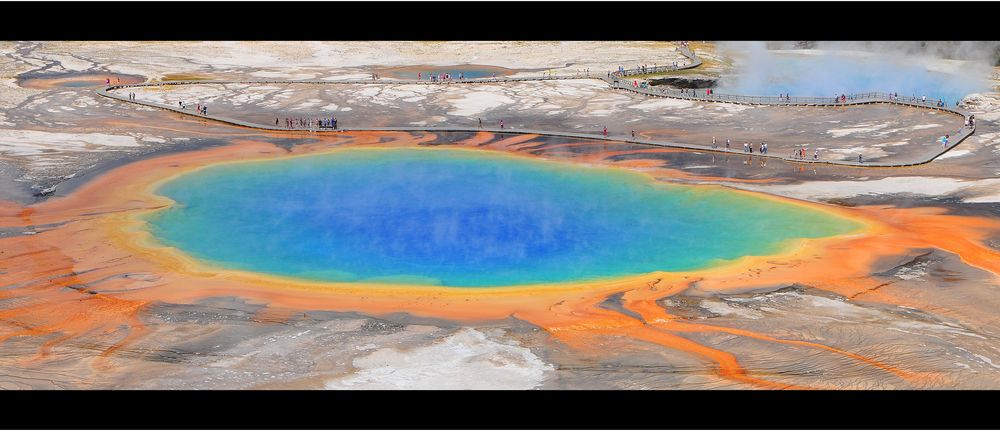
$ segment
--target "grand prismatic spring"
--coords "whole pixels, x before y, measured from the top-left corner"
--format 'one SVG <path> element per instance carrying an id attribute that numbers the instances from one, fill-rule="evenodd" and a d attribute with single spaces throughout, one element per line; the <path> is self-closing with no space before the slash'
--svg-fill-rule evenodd
<path id="1" fill-rule="evenodd" d="M 1000 161 L 1000 97 L 995 59 L 957 50 L 836 44 L 671 42 L 3 42 L 0 147 L 0 388 L 337 389 L 1000 389 Z"/>
<path id="2" fill-rule="evenodd" d="M 782 241 L 848 233 L 857 225 L 814 211 L 724 190 L 660 184 L 628 171 L 582 168 L 469 151 L 396 149 L 390 150 L 350 150 L 283 161 L 214 166 L 164 185 L 160 192 L 177 202 L 177 208 L 158 213 L 151 223 L 155 234 L 167 243 L 221 265 L 325 281 L 410 281 L 451 286 L 499 286 L 582 280 L 705 267 L 711 261 L 774 253 Z"/>

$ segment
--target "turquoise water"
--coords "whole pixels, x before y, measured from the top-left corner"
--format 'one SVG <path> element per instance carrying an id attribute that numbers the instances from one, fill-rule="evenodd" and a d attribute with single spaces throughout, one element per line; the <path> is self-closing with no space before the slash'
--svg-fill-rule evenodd
<path id="1" fill-rule="evenodd" d="M 196 257 L 224 267 L 323 281 L 360 281 L 476 287 L 588 280 L 666 270 L 694 269 L 746 255 L 762 255 L 779 251 L 784 240 L 839 235 L 860 228 L 856 223 L 808 208 L 776 202 L 722 189 L 662 184 L 642 175 L 617 169 L 593 168 L 476 151 L 416 149 L 367 150 L 351 149 L 328 154 L 269 161 L 216 165 L 184 175 L 161 186 L 157 192 L 176 201 L 177 205 L 149 217 L 151 231 L 161 241 Z"/>
<path id="2" fill-rule="evenodd" d="M 460 74 L 464 74 L 464 79 L 473 79 L 493 77 L 494 75 L 498 77 L 504 76 L 512 72 L 504 69 L 499 70 L 494 67 L 468 64 L 468 65 L 434 66 L 427 65 L 417 66 L 412 66 L 382 71 L 388 76 L 401 79 L 418 79 L 429 80 L 431 75 L 449 74 L 452 80 L 459 79 Z"/>

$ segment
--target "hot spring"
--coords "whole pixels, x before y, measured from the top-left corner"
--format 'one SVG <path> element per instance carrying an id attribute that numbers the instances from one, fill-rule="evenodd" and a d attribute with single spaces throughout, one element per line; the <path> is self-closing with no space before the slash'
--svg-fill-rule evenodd
<path id="1" fill-rule="evenodd" d="M 175 201 L 175 205 L 147 216 L 148 227 L 159 241 L 216 266 L 313 280 L 481 287 L 593 280 L 646 273 L 704 268 L 746 255 L 766 255 L 781 251 L 795 239 L 833 236 L 859 230 L 860 224 L 824 211 L 718 187 L 665 184 L 639 173 L 613 168 L 589 167 L 476 150 L 418 149 L 345 149 L 323 154 L 262 161 L 222 163 L 184 174 L 159 186 L 156 192 Z"/>
<path id="2" fill-rule="evenodd" d="M 379 69 L 378 73 L 392 78 L 414 80 L 421 78 L 424 80 L 429 80 L 431 75 L 448 74 L 453 79 L 458 79 L 460 75 L 467 79 L 474 79 L 507 76 L 518 72 L 520 70 L 509 69 L 501 67 L 488 65 L 464 64 L 445 66 L 423 65 L 406 66 L 383 69 Z"/>
<path id="3" fill-rule="evenodd" d="M 735 74 L 722 77 L 717 88 L 718 93 L 727 94 L 774 96 L 787 93 L 793 96 L 834 97 L 838 95 L 869 92 L 898 93 L 901 98 L 926 96 L 929 101 L 941 99 L 950 107 L 969 94 L 989 90 L 988 72 L 980 73 L 981 66 L 970 62 L 960 64 L 942 60 L 916 59 L 903 59 L 866 53 L 828 52 L 813 55 L 769 51 L 763 52 L 758 51 L 736 62 Z M 956 73 L 946 73 L 940 69 L 949 68 Z"/>

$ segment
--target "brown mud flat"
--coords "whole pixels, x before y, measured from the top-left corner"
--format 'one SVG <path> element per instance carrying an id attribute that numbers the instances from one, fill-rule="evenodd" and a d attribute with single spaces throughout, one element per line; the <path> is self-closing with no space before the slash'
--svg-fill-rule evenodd
<path id="1" fill-rule="evenodd" d="M 195 74 L 183 74 L 179 73 L 177 74 L 167 74 L 162 77 L 159 81 L 188 81 L 207 80 L 211 80 L 212 78 L 207 76 Z"/>
<path id="2" fill-rule="evenodd" d="M 703 292 L 731 293 L 798 283 L 847 297 L 875 291 L 883 281 L 872 275 L 874 268 L 887 259 L 926 249 L 940 249 L 957 255 L 965 264 L 1000 275 L 1000 254 L 982 243 L 1000 230 L 1000 221 L 978 217 L 951 215 L 943 208 L 898 208 L 879 206 L 846 208 L 742 191 L 761 197 L 830 212 L 863 223 L 863 232 L 799 242 L 781 254 L 741 258 L 710 269 L 680 272 L 658 272 L 605 281 L 474 289 L 346 283 L 321 283 L 211 267 L 179 251 L 158 245 L 144 226 L 142 215 L 170 206 L 171 201 L 153 193 L 158 183 L 210 164 L 240 160 L 257 160 L 322 153 L 350 147 L 383 148 L 425 146 L 439 138 L 433 133 L 371 132 L 346 133 L 316 137 L 312 142 L 287 149 L 267 142 L 234 139 L 231 145 L 150 158 L 112 169 L 66 196 L 27 206 L 0 202 L 0 229 L 35 230 L 35 234 L 0 238 L 0 303 L 9 304 L 0 309 L 0 345 L 16 337 L 38 337 L 40 347 L 22 363 L 35 364 L 49 360 L 52 349 L 74 340 L 97 336 L 107 340 L 105 346 L 92 352 L 91 368 L 113 373 L 113 358 L 150 334 L 140 315 L 155 303 L 192 304 L 214 297 L 237 297 L 263 305 L 286 318 L 310 310 L 361 313 L 378 318 L 400 313 L 467 324 L 500 321 L 513 317 L 544 329 L 557 341 L 576 351 L 599 355 L 602 344 L 594 340 L 620 338 L 658 346 L 692 356 L 718 378 L 750 388 L 804 388 L 790 377 L 757 373 L 746 368 L 733 353 L 696 340 L 705 334 L 739 337 L 769 345 L 807 349 L 817 356 L 830 355 L 893 381 L 899 387 L 922 387 L 940 378 L 936 372 L 910 369 L 903 361 L 835 348 L 816 340 L 800 340 L 739 328 L 694 322 L 672 314 L 658 302 L 694 287 Z M 629 151 L 598 153 L 563 153 L 546 159 L 632 169 L 666 181 L 677 177 L 679 172 L 649 159 L 608 159 Z M 481 132 L 447 147 L 477 151 L 501 151 L 518 157 L 539 157 L 523 151 L 546 144 L 535 135 L 507 136 Z M 885 289 L 864 296 L 870 301 L 931 309 L 935 307 Z M 611 295 L 617 297 L 621 311 L 602 306 Z"/>

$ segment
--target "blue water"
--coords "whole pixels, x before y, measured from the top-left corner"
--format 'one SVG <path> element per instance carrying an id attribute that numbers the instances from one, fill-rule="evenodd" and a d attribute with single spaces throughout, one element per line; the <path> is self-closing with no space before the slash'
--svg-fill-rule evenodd
<path id="1" fill-rule="evenodd" d="M 158 239 L 196 257 L 226 267 L 316 280 L 435 284 L 454 286 L 494 286 L 596 279 L 664 270 L 680 270 L 704 267 L 725 259 L 776 252 L 786 239 L 838 235 L 859 228 L 856 223 L 815 210 L 716 188 L 659 184 L 643 175 L 616 169 L 592 168 L 477 151 L 416 149 L 351 149 L 328 154 L 269 161 L 216 165 L 180 177 L 162 186 L 157 192 L 178 202 L 175 206 L 149 217 L 150 229 Z"/>
<path id="2" fill-rule="evenodd" d="M 878 56 L 826 55 L 771 54 L 759 54 L 747 63 L 736 63 L 736 75 L 723 77 L 717 90 L 721 94 L 731 94 L 776 96 L 780 93 L 795 96 L 813 96 L 832 97 L 842 94 L 870 92 L 898 93 L 900 97 L 921 97 L 926 95 L 929 100 L 943 99 L 950 107 L 969 94 L 987 90 L 989 86 L 986 75 L 980 76 L 969 73 L 959 75 L 930 71 L 918 62 Z"/>
<path id="3" fill-rule="evenodd" d="M 464 79 L 469 79 L 486 78 L 495 76 L 500 77 L 508 74 L 502 70 L 474 65 L 455 65 L 451 66 L 416 66 L 385 71 L 385 73 L 390 76 L 401 79 L 418 79 L 418 72 L 421 79 L 428 80 L 431 75 L 449 74 L 452 80 L 459 79 L 460 74 L 464 74 Z"/>

